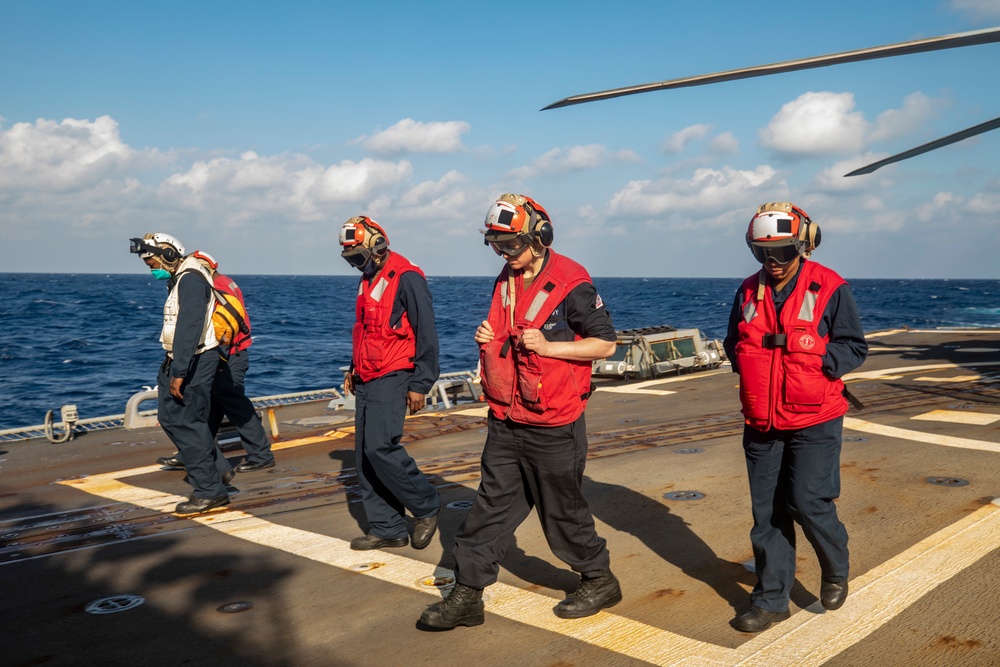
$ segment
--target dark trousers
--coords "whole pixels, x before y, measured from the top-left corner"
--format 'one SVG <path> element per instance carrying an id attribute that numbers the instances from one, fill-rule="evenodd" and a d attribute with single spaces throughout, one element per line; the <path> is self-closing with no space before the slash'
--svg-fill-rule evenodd
<path id="1" fill-rule="evenodd" d="M 217 434 L 224 416 L 232 423 L 239 433 L 245 450 L 248 454 L 247 462 L 262 463 L 273 460 L 270 444 L 260 419 L 252 403 L 245 393 L 245 378 L 249 365 L 249 350 L 244 350 L 229 357 L 228 361 L 220 360 L 211 391 L 211 408 L 209 420 L 210 429 L 213 436 Z"/>
<path id="2" fill-rule="evenodd" d="M 397 371 L 364 383 L 356 382 L 355 390 L 356 465 L 363 505 L 371 533 L 379 537 L 394 539 L 408 536 L 404 510 L 409 510 L 414 517 L 424 518 L 436 515 L 440 509 L 440 496 L 400 443 L 407 406 L 406 394 L 412 372 Z"/>
<path id="3" fill-rule="evenodd" d="M 587 452 L 585 416 L 568 425 L 556 427 L 532 426 L 496 419 L 491 414 L 488 420 L 488 434 L 482 457 L 482 479 L 473 505 L 458 531 L 454 553 L 456 564 L 456 582 L 481 590 L 496 581 L 500 562 L 512 541 L 515 531 L 535 506 L 546 539 L 552 552 L 575 571 L 586 577 L 596 577 L 610 572 L 610 559 L 605 540 L 598 536 L 589 506 L 582 492 L 582 484 Z"/>
<path id="4" fill-rule="evenodd" d="M 758 581 L 751 595 L 751 604 L 772 613 L 787 610 L 790 591 L 795 579 L 795 534 L 794 523 L 798 523 L 818 556 L 823 578 L 832 581 L 847 580 L 849 569 L 848 534 L 838 517 L 834 500 L 840 495 L 840 459 L 843 417 L 795 431 L 772 430 L 761 432 L 745 426 L 743 442 L 748 470 L 754 523 L 751 534 Z"/>
<path id="5" fill-rule="evenodd" d="M 188 375 L 184 380 L 181 389 L 184 398 L 179 400 L 172 397 L 169 390 L 170 378 L 169 358 L 161 367 L 158 376 L 158 422 L 179 451 L 187 472 L 184 480 L 194 488 L 193 496 L 200 498 L 218 498 L 228 493 L 220 477 L 231 468 L 216 446 L 208 422 L 210 410 L 212 384 L 217 371 L 218 355 L 214 349 L 196 356 Z"/>

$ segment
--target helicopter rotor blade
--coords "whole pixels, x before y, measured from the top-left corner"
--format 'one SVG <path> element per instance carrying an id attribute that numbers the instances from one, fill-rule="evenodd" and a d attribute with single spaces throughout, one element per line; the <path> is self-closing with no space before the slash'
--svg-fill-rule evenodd
<path id="1" fill-rule="evenodd" d="M 568 97 L 544 107 L 542 111 L 584 103 L 652 91 L 694 86 L 828 66 L 846 63 L 990 43 L 1000 41 L 1000 26 L 991 28 L 855 50 L 745 68 L 589 93 Z"/>
<path id="2" fill-rule="evenodd" d="M 971 127 L 884 159 L 862 167 L 844 175 L 846 177 L 869 174 L 884 166 L 911 158 L 936 149 L 994 129 L 1000 128 L 1000 117 Z"/>

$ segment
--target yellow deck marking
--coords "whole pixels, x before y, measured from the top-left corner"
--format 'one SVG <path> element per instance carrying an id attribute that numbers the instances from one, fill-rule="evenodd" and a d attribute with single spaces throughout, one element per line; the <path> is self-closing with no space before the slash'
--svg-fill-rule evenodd
<path id="1" fill-rule="evenodd" d="M 939 377 L 920 377 L 914 378 L 914 381 L 940 383 L 955 383 L 976 381 L 982 378 L 980 375 L 965 375 L 961 376 Z"/>
<path id="2" fill-rule="evenodd" d="M 1000 415 L 985 413 L 965 411 L 943 410 L 934 410 L 910 418 L 916 420 L 943 422 L 972 425 L 988 425 L 1000 420 Z"/>
<path id="3" fill-rule="evenodd" d="M 449 413 L 449 414 L 470 416 L 486 418 L 489 412 L 489 408 L 486 404 L 480 407 L 459 410 Z"/>
<path id="4" fill-rule="evenodd" d="M 819 666 L 871 634 L 941 584 L 1000 547 L 1000 501 L 995 501 L 941 530 L 879 566 L 851 581 L 852 592 L 845 607 L 834 613 L 819 613 L 818 603 L 734 649 L 695 640 L 606 611 L 589 618 L 569 621 L 556 618 L 551 612 L 553 598 L 500 583 L 489 587 L 486 608 L 490 613 L 657 665 L 713 666 L 746 665 L 795 665 L 799 667 Z M 417 583 L 431 575 L 442 575 L 430 564 L 383 551 L 352 552 L 345 540 L 272 523 L 237 510 L 221 510 L 189 519 L 233 537 L 433 595 L 438 593 Z M 131 503 L 155 511 L 168 512 L 181 497 L 127 484 L 120 479 L 157 470 L 157 465 L 59 482 L 111 501 Z M 368 566 L 378 564 L 358 572 L 359 566 Z"/>
<path id="5" fill-rule="evenodd" d="M 844 428 L 900 439 L 958 448 L 995 452 L 1000 454 L 1000 443 L 963 438 L 939 434 L 934 434 L 877 424 L 851 417 L 844 417 Z"/>

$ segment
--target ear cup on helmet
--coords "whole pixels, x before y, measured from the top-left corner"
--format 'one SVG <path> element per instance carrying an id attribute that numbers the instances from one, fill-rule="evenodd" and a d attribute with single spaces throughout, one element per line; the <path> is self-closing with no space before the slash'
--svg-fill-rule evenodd
<path id="1" fill-rule="evenodd" d="M 377 256 L 382 256 L 387 252 L 388 248 L 387 238 L 377 231 L 375 230 L 371 230 L 373 235 L 371 245 L 372 252 Z"/>
<path id="2" fill-rule="evenodd" d="M 554 232 L 553 227 L 549 221 L 543 218 L 535 225 L 535 231 L 539 240 L 544 247 L 550 247 L 554 239 Z"/>

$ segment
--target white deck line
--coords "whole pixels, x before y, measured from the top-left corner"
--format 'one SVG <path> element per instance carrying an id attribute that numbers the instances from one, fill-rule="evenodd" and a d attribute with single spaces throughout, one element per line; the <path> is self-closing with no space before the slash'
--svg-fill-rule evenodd
<path id="1" fill-rule="evenodd" d="M 944 370 L 960 368 L 974 368 L 984 366 L 995 366 L 1000 365 L 1000 361 L 994 362 L 968 362 L 957 364 L 953 363 L 933 364 L 914 366 L 907 366 L 878 370 L 847 373 L 842 379 L 844 382 L 863 380 L 886 379 L 897 379 L 918 372 Z"/>
<path id="2" fill-rule="evenodd" d="M 1000 453 L 1000 443 L 945 435 L 928 433 L 878 424 L 851 417 L 844 417 L 844 427 L 853 430 L 900 439 L 943 446 Z"/>
<path id="3" fill-rule="evenodd" d="M 590 618 L 568 621 L 552 615 L 553 598 L 499 583 L 488 588 L 487 612 L 656 665 L 775 665 L 818 666 L 865 638 L 938 586 L 1000 547 L 1000 509 L 995 501 L 936 533 L 851 582 L 852 593 L 845 607 L 834 613 L 819 613 L 818 603 L 734 649 L 699 641 L 605 611 Z M 195 522 L 230 536 L 336 567 L 361 574 L 433 595 L 439 594 L 419 583 L 426 577 L 442 574 L 431 564 L 384 551 L 352 552 L 347 541 L 272 523 L 237 510 L 221 510 L 190 518 Z M 128 502 L 155 511 L 168 512 L 184 498 L 123 483 L 120 479 L 155 471 L 157 466 L 145 467 L 59 482 L 67 486 L 117 502 Z M 421 610 L 416 606 L 411 612 L 415 618 Z"/>
<path id="4" fill-rule="evenodd" d="M 938 409 L 909 418 L 915 420 L 941 422 L 983 426 L 988 425 L 1000 420 L 1000 415 L 995 414 L 967 411 Z"/>
<path id="5" fill-rule="evenodd" d="M 598 386 L 596 391 L 614 393 L 652 395 L 663 396 L 673 394 L 678 392 L 662 389 L 648 389 L 651 387 L 671 383 L 682 382 L 722 374 L 729 374 L 730 370 L 722 371 L 717 370 L 693 373 L 688 375 L 665 378 L 661 378 L 617 386 Z"/>

